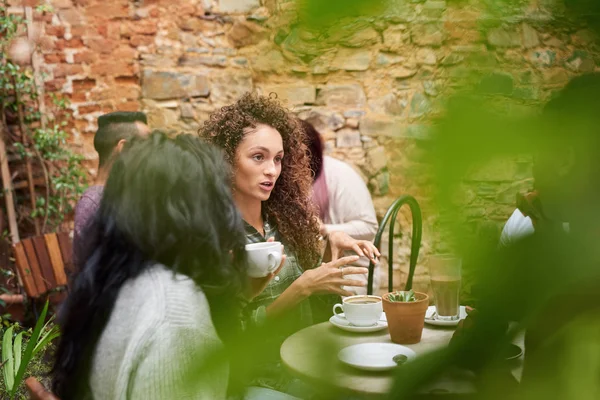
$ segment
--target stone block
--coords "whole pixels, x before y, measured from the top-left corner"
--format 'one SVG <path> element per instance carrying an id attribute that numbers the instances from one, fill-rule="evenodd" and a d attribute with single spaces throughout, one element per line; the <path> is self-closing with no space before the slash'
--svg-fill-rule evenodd
<path id="1" fill-rule="evenodd" d="M 253 70 L 261 72 L 283 72 L 286 68 L 286 62 L 281 52 L 275 50 L 271 50 L 263 54 L 259 54 L 254 56 L 250 58 L 250 64 Z"/>
<path id="2" fill-rule="evenodd" d="M 408 107 L 408 101 L 406 95 L 394 95 L 393 93 L 389 93 L 381 99 L 381 102 L 383 109 L 381 110 L 387 114 L 398 116 L 404 116 L 405 112 Z M 373 104 L 379 103 L 378 101 Z"/>
<path id="3" fill-rule="evenodd" d="M 362 147 L 361 135 L 359 131 L 354 129 L 349 129 L 345 128 L 338 131 L 336 135 L 336 148 L 343 148 Z"/>
<path id="4" fill-rule="evenodd" d="M 521 37 L 518 32 L 504 28 L 494 28 L 489 31 L 487 35 L 487 40 L 490 45 L 497 47 L 517 47 L 521 46 Z"/>
<path id="5" fill-rule="evenodd" d="M 236 70 L 234 71 L 229 71 L 219 74 L 211 74 L 210 79 L 210 98 L 213 103 L 219 106 L 228 105 L 239 99 L 242 95 L 253 90 L 253 83 L 251 73 L 245 70 Z"/>
<path id="6" fill-rule="evenodd" d="M 435 97 L 439 95 L 438 85 L 437 85 L 435 81 L 423 81 L 423 85 L 424 93 L 429 96 L 431 97 Z"/>
<path id="7" fill-rule="evenodd" d="M 445 37 L 442 24 L 436 23 L 428 23 L 426 24 L 419 24 L 414 26 L 411 33 L 411 38 L 412 42 L 420 46 L 427 46 L 438 47 L 442 45 Z"/>
<path id="8" fill-rule="evenodd" d="M 376 30 L 370 27 L 366 27 L 365 29 L 358 30 L 348 37 L 341 41 L 341 45 L 355 48 L 371 46 L 375 44 L 379 41 L 379 35 Z"/>
<path id="9" fill-rule="evenodd" d="M 579 50 L 575 50 L 571 56 L 565 61 L 565 66 L 572 71 L 577 72 L 581 72 L 586 73 L 593 72 L 596 66 L 594 59 L 585 51 Z"/>
<path id="10" fill-rule="evenodd" d="M 384 115 L 371 115 L 363 118 L 360 122 L 360 131 L 363 135 L 375 137 L 379 136 L 398 137 L 401 135 L 403 128 L 401 122 L 391 117 Z"/>
<path id="11" fill-rule="evenodd" d="M 314 85 L 298 83 L 296 84 L 282 84 L 261 86 L 262 95 L 268 95 L 271 93 L 275 93 L 282 102 L 289 105 L 293 105 L 314 104 L 316 101 L 316 88 Z"/>
<path id="12" fill-rule="evenodd" d="M 268 38 L 268 31 L 264 28 L 257 24 L 252 22 L 241 20 L 237 20 L 227 32 L 227 37 L 230 43 L 237 48 L 239 48 L 259 43 L 260 41 Z"/>
<path id="13" fill-rule="evenodd" d="M 390 175 L 388 171 L 382 171 L 369 181 L 369 188 L 374 195 L 379 196 L 386 196 L 389 192 L 390 179 Z"/>
<path id="14" fill-rule="evenodd" d="M 431 103 L 429 99 L 421 92 L 416 92 L 413 96 L 410 103 L 410 117 L 419 117 L 424 115 L 428 113 L 431 109 Z"/>
<path id="15" fill-rule="evenodd" d="M 523 22 L 522 27 L 522 41 L 523 47 L 527 48 L 531 48 L 536 47 L 540 44 L 539 38 L 536 30 L 529 25 Z"/>
<path id="16" fill-rule="evenodd" d="M 366 153 L 366 163 L 364 167 L 365 171 L 367 172 L 368 176 L 375 176 L 378 172 L 387 167 L 387 158 L 384 146 L 378 146 L 368 150 Z"/>
<path id="17" fill-rule="evenodd" d="M 187 54 L 185 54 L 177 61 L 180 66 L 194 67 L 206 65 L 207 66 L 215 66 L 224 67 L 228 64 L 228 60 L 226 56 L 218 55 L 204 55 L 198 56 Z"/>
<path id="18" fill-rule="evenodd" d="M 333 61 L 332 66 L 335 68 L 350 71 L 364 71 L 368 69 L 370 65 L 372 57 L 371 51 L 367 50 L 358 50 L 344 48 L 340 48 Z"/>
<path id="19" fill-rule="evenodd" d="M 389 75 L 398 80 L 403 80 L 412 77 L 417 74 L 417 69 L 413 68 L 410 68 L 402 66 L 397 66 L 389 69 Z"/>
<path id="20" fill-rule="evenodd" d="M 196 119 L 196 113 L 195 115 L 194 107 L 189 103 L 182 103 L 178 106 L 180 107 L 181 118 L 186 119 Z"/>
<path id="21" fill-rule="evenodd" d="M 437 62 L 437 57 L 435 53 L 432 49 L 425 48 L 421 48 L 417 50 L 416 56 L 416 60 L 417 64 L 426 65 L 435 65 Z"/>
<path id="22" fill-rule="evenodd" d="M 406 58 L 403 56 L 392 54 L 391 53 L 379 52 L 376 58 L 376 65 L 379 67 L 385 67 L 391 65 L 398 64 L 402 63 L 406 61 Z"/>
<path id="23" fill-rule="evenodd" d="M 366 104 L 366 96 L 361 85 L 357 84 L 327 84 L 320 89 L 317 96 L 317 104 L 333 108 L 355 108 L 359 109 L 364 107 Z"/>
<path id="24" fill-rule="evenodd" d="M 405 26 L 393 25 L 386 29 L 382 34 L 383 38 L 383 47 L 388 51 L 394 52 L 398 52 L 404 45 L 410 43 L 410 34 Z"/>
<path id="25" fill-rule="evenodd" d="M 556 58 L 556 52 L 552 50 L 540 50 L 538 51 L 531 51 L 529 54 L 529 59 L 533 65 L 544 67 L 548 67 L 554 65 Z"/>
<path id="26" fill-rule="evenodd" d="M 218 0 L 218 6 L 219 10 L 223 13 L 246 13 L 256 8 L 260 7 L 260 0 Z"/>
<path id="27" fill-rule="evenodd" d="M 142 77 L 142 97 L 158 100 L 172 99 L 186 97 L 207 97 L 210 92 L 210 88 L 208 79 L 205 75 L 189 73 L 182 73 L 155 71 L 148 69 L 144 69 Z"/>
<path id="28" fill-rule="evenodd" d="M 339 113 L 321 109 L 317 108 L 309 111 L 303 115 L 301 117 L 314 126 L 316 130 L 322 133 L 329 131 L 336 131 L 344 127 L 345 121 L 344 117 Z"/>

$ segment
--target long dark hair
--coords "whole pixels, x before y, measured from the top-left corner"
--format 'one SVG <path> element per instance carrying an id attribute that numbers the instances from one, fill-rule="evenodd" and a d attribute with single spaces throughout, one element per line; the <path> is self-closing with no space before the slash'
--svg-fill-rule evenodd
<path id="1" fill-rule="evenodd" d="M 190 277 L 204 292 L 209 302 L 213 322 L 221 339 L 225 341 L 234 334 L 238 314 L 237 295 L 242 289 L 242 271 L 245 261 L 243 224 L 233 200 L 229 185 L 230 171 L 220 151 L 196 137 L 184 134 L 170 140 L 163 134 L 155 132 L 147 138 L 137 138 L 128 143 L 122 153 L 116 160 L 106 184 L 100 208 L 94 220 L 96 231 L 81 271 L 75 279 L 72 290 L 62 307 L 59 317 L 62 334 L 56 357 L 53 390 L 62 400 L 87 398 L 90 366 L 96 343 L 107 322 L 120 290 L 125 282 L 157 263 L 163 264 L 167 268 Z"/>
<path id="2" fill-rule="evenodd" d="M 306 134 L 307 146 L 309 151 L 310 167 L 313 173 L 313 188 L 312 197 L 313 203 L 317 206 L 319 217 L 324 223 L 330 223 L 329 218 L 329 201 L 328 190 L 324 168 L 324 148 L 322 139 L 320 133 L 316 130 L 312 124 L 304 120 L 298 119 L 300 125 Z"/>

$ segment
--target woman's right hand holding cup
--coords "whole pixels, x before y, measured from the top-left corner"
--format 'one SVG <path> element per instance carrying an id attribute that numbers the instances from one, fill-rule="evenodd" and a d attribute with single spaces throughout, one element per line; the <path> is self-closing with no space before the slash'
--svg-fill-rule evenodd
<path id="1" fill-rule="evenodd" d="M 322 294 L 326 293 L 344 296 L 350 296 L 354 294 L 341 288 L 342 286 L 351 287 L 365 287 L 367 282 L 355 280 L 345 279 L 343 275 L 368 274 L 368 268 L 352 266 L 341 268 L 346 265 L 357 261 L 360 256 L 347 256 L 331 262 L 322 264 L 321 266 L 304 272 L 296 282 L 299 285 L 304 296 L 308 297 L 313 294 Z"/>

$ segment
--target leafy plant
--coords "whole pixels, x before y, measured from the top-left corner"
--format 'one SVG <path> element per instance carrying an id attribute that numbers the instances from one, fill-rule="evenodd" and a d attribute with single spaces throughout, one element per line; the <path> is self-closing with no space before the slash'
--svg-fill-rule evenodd
<path id="1" fill-rule="evenodd" d="M 30 362 L 33 358 L 59 335 L 59 331 L 57 326 L 53 324 L 53 318 L 44 324 L 45 319 L 48 309 L 48 301 L 44 307 L 28 341 L 24 353 L 22 350 L 23 336 L 27 332 L 23 331 L 13 336 L 14 326 L 11 326 L 4 332 L 2 344 L 2 377 L 4 382 L 4 386 L 8 394 L 10 400 L 14 398 L 25 376 L 25 372 Z"/>
<path id="2" fill-rule="evenodd" d="M 14 143 L 7 143 L 7 147 L 12 149 L 15 154 L 29 163 L 43 173 L 45 182 L 45 192 L 38 191 L 35 204 L 31 204 L 28 196 L 15 196 L 16 203 L 21 203 L 16 208 L 20 211 L 19 222 L 31 219 L 43 221 L 40 228 L 41 233 L 57 230 L 71 212 L 76 201 L 86 188 L 86 175 L 81 162 L 84 158 L 74 153 L 68 146 L 67 122 L 70 118 L 68 98 L 49 92 L 50 102 L 39 97 L 33 69 L 15 64 L 5 56 L 0 61 L 0 115 L 3 124 L 7 123 L 5 115 L 9 115 L 13 118 L 18 117 L 20 135 L 13 136 Z M 12 40 L 21 34 L 25 24 L 22 17 L 10 13 L 5 5 L 0 4 L 0 50 L 4 55 Z M 37 8 L 37 12 L 52 12 L 51 7 L 44 5 Z M 43 116 L 40 112 L 43 104 L 47 107 Z"/>
<path id="3" fill-rule="evenodd" d="M 415 302 L 416 300 L 414 291 L 412 289 L 409 291 L 397 291 L 389 294 L 388 298 L 390 302 Z"/>

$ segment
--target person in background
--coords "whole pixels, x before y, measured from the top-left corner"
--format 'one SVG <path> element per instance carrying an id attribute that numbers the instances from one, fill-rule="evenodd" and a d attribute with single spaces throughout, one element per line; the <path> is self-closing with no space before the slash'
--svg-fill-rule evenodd
<path id="1" fill-rule="evenodd" d="M 320 232 L 324 236 L 333 231 L 341 231 L 358 240 L 373 241 L 378 228 L 378 224 L 372 199 L 369 191 L 361 176 L 347 163 L 329 156 L 324 155 L 324 145 L 320 134 L 311 124 L 303 120 L 299 120 L 300 124 L 307 136 L 307 144 L 310 151 L 310 167 L 314 174 L 313 191 L 313 201 L 317 207 L 320 221 Z M 374 288 L 373 293 L 377 293 L 379 285 L 379 269 L 377 264 L 374 275 Z M 345 289 L 355 294 L 366 294 L 366 287 L 349 287 Z M 369 267 L 369 260 L 366 256 L 351 265 L 361 267 Z M 359 280 L 367 282 L 368 275 L 363 274 L 359 275 L 344 275 L 349 279 Z"/>
<path id="2" fill-rule="evenodd" d="M 114 112 L 103 115 L 98 118 L 98 129 L 94 137 L 94 148 L 98 154 L 99 162 L 98 172 L 94 184 L 85 191 L 75 208 L 73 247 L 73 258 L 76 271 L 80 269 L 81 256 L 87 241 L 84 236 L 89 223 L 98 209 L 102 198 L 104 184 L 110 172 L 114 155 L 119 153 L 127 141 L 138 136 L 146 136 L 149 132 L 146 115 L 141 112 Z"/>
<path id="3" fill-rule="evenodd" d="M 133 138 L 117 158 L 107 180 L 99 209 L 94 218 L 95 235 L 83 256 L 85 267 L 75 278 L 72 290 L 65 302 L 59 316 L 61 332 L 53 374 L 53 391 L 60 399 L 227 399 L 231 376 L 228 366 L 234 354 L 227 351 L 228 345 L 240 339 L 240 297 L 251 299 L 266 287 L 247 285 L 244 227 L 230 190 L 230 170 L 219 150 L 190 135 L 181 135 L 173 139 L 157 132 L 146 138 Z M 259 392 L 260 398 L 275 398 L 272 392 Z"/>

